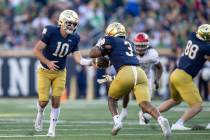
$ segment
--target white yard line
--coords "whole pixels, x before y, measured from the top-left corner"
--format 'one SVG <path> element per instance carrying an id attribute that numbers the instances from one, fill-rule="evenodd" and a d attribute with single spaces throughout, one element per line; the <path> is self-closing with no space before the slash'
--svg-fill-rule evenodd
<path id="1" fill-rule="evenodd" d="M 0 135 L 0 138 L 25 138 L 40 137 L 48 137 L 45 135 L 10 135 L 12 136 L 8 135 Z M 75 134 L 71 134 L 67 135 L 56 135 L 56 137 L 77 137 L 92 136 L 112 136 L 109 134 L 77 134 L 79 135 Z M 117 136 L 159 136 L 164 134 L 161 133 L 155 133 L 157 134 L 151 133 L 147 133 L 149 134 L 120 134 Z M 210 135 L 210 133 L 206 132 L 208 133 L 174 133 L 171 135 Z"/>
<path id="2" fill-rule="evenodd" d="M 65 128 L 56 128 L 56 131 L 70 131 L 68 132 L 75 131 L 81 131 L 79 130 L 86 131 L 103 131 L 110 130 L 111 132 L 111 126 L 110 128 L 108 127 L 106 128 L 101 128 L 103 129 L 99 128 L 95 129 L 89 128 L 83 129 L 85 128 L 67 128 L 69 129 Z M 14 129 L 9 128 L 11 129 L 7 130 L 9 129 L 5 130 L 0 130 L 0 132 L 14 132 L 18 131 L 25 132 L 27 131 L 24 129 L 20 129 L 14 128 L 16 129 L 12 128 Z M 123 130 L 144 130 L 147 128 L 143 127 L 136 128 L 138 127 L 134 128 L 123 128 Z M 34 128 L 31 128 L 31 132 L 33 129 Z M 27 130 L 28 133 L 30 130 Z M 148 129 L 150 129 L 149 126 Z M 47 132 L 47 129 L 46 130 Z M 35 130 L 34 131 L 35 133 Z"/>

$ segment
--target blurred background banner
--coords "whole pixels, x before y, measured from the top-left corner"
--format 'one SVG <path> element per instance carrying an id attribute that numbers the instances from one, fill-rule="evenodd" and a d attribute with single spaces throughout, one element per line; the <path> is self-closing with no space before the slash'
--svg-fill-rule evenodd
<path id="1" fill-rule="evenodd" d="M 31 50 L 26 51 L 20 50 L 16 50 L 10 51 L 2 50 L 0 53 L 0 96 L 5 97 L 32 97 L 37 96 L 37 80 L 36 71 L 38 67 L 39 62 L 33 55 Z M 108 84 L 101 84 L 101 85 L 97 83 L 96 80 L 103 77 L 101 76 L 107 73 L 112 73 L 113 69 L 112 67 L 108 69 L 95 69 L 92 67 L 88 67 L 77 65 L 71 56 L 67 58 L 67 76 L 66 89 L 63 93 L 68 97 L 72 99 L 80 98 L 85 99 L 91 99 L 106 98 L 107 94 L 107 90 Z M 165 87 L 159 92 L 167 92 L 166 88 L 167 84 L 168 72 L 170 68 L 169 64 L 172 65 L 176 61 L 172 62 L 171 60 L 175 59 L 173 56 L 166 53 L 170 53 L 165 50 L 160 50 L 161 54 L 161 60 L 164 67 L 164 71 L 162 83 L 162 87 Z M 83 55 L 87 55 L 88 51 L 82 51 Z"/>
<path id="2" fill-rule="evenodd" d="M 0 89 L 0 96 L 9 96 L 13 97 L 22 96 L 26 97 L 31 96 L 35 96 L 36 94 L 36 74 L 35 70 L 38 62 L 37 59 L 36 59 L 32 57 L 24 57 L 18 56 L 20 57 L 6 57 L 0 58 L 1 79 L 0 84 L 1 82 Z"/>

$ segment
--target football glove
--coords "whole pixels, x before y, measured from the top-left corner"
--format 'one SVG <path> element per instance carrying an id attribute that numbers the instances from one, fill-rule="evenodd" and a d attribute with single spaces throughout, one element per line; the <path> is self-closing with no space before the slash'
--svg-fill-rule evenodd
<path id="1" fill-rule="evenodd" d="M 116 76 L 105 75 L 101 76 L 104 78 L 100 79 L 97 79 L 97 81 L 100 85 L 101 84 L 108 82 L 112 82 L 115 77 Z"/>

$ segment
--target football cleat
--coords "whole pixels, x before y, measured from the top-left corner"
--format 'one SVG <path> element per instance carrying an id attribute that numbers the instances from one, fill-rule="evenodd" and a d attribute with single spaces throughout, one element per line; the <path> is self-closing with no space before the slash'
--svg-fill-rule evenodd
<path id="1" fill-rule="evenodd" d="M 206 129 L 210 129 L 210 122 L 206 127 Z"/>
<path id="2" fill-rule="evenodd" d="M 55 126 L 51 125 L 50 125 L 47 136 L 50 137 L 55 137 Z"/>
<path id="3" fill-rule="evenodd" d="M 169 123 L 167 119 L 161 116 L 159 117 L 158 118 L 158 122 L 163 132 L 163 135 L 167 138 L 169 138 L 171 135 L 171 129 Z"/>
<path id="4" fill-rule="evenodd" d="M 152 117 L 151 115 L 147 113 L 143 113 L 141 110 L 139 113 L 139 125 L 144 125 L 148 124 Z"/>
<path id="5" fill-rule="evenodd" d="M 121 121 L 122 121 L 127 118 L 128 114 L 127 109 L 122 109 L 120 115 L 120 117 Z"/>
<path id="6" fill-rule="evenodd" d="M 148 120 L 144 117 L 144 115 L 142 111 L 141 110 L 139 113 L 139 125 L 145 125 L 150 121 Z"/>
<path id="7" fill-rule="evenodd" d="M 43 113 L 37 113 L 37 117 L 36 118 L 34 127 L 37 132 L 39 132 L 43 130 Z"/>
<path id="8" fill-rule="evenodd" d="M 114 125 L 111 133 L 113 136 L 117 135 L 117 134 L 122 127 L 123 127 L 120 116 L 118 115 L 117 115 L 113 117 L 114 123 Z"/>
<path id="9" fill-rule="evenodd" d="M 184 126 L 185 125 L 181 125 L 177 123 L 175 124 L 173 124 L 171 128 L 171 130 L 190 130 L 192 129 Z"/>
<path id="10" fill-rule="evenodd" d="M 117 134 L 123 126 L 121 122 L 117 123 L 115 123 L 112 130 L 112 134 L 113 136 L 117 135 Z"/>

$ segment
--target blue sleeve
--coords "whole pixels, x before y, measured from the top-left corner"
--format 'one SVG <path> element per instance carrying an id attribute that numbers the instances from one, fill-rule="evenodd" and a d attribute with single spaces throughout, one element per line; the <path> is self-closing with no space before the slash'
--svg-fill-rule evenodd
<path id="1" fill-rule="evenodd" d="M 47 26 L 43 29 L 42 34 L 41 41 L 43 41 L 47 46 L 49 44 L 50 40 L 50 36 L 51 34 L 49 26 Z"/>
<path id="2" fill-rule="evenodd" d="M 73 50 L 72 48 L 72 53 L 79 50 L 79 46 L 78 48 L 80 40 L 80 36 L 77 34 L 76 33 L 75 40 L 75 44 Z"/>
<path id="3" fill-rule="evenodd" d="M 113 38 L 109 36 L 105 36 L 104 39 L 105 37 L 105 41 L 104 45 L 112 45 L 113 43 L 112 39 L 113 41 Z"/>
<path id="4" fill-rule="evenodd" d="M 210 45 L 207 45 L 203 47 L 205 48 L 204 52 L 205 54 L 210 56 Z"/>

